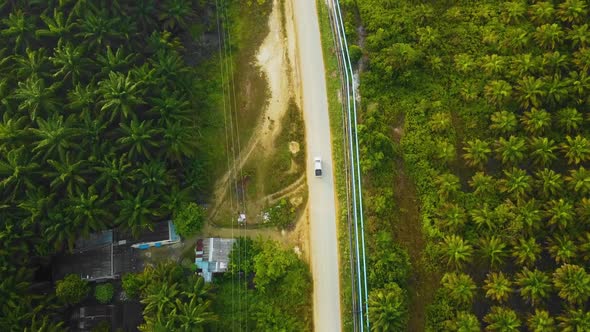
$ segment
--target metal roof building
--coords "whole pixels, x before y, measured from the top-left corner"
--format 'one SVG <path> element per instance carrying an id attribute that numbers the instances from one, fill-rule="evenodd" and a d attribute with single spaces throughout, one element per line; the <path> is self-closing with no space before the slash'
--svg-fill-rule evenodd
<path id="1" fill-rule="evenodd" d="M 206 282 L 211 282 L 213 274 L 227 272 L 229 267 L 229 255 L 237 239 L 230 238 L 206 238 L 197 240 L 197 246 L 195 250 L 196 256 L 195 263 L 200 270 L 202 275 Z"/>

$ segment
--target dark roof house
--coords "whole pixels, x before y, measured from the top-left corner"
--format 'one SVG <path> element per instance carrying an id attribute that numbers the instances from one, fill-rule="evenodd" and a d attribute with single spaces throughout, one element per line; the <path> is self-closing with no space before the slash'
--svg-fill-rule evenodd
<path id="1" fill-rule="evenodd" d="M 144 269 L 139 250 L 151 247 L 156 247 L 181 241 L 176 233 L 171 221 L 155 223 L 153 230 L 144 232 L 136 238 L 132 237 L 129 233 L 116 230 L 108 230 L 92 234 L 88 238 L 77 239 L 73 252 L 59 255 L 53 258 L 53 280 L 63 279 L 68 274 L 76 274 L 90 281 L 99 281 L 117 278 L 128 272 L 139 272 Z"/>

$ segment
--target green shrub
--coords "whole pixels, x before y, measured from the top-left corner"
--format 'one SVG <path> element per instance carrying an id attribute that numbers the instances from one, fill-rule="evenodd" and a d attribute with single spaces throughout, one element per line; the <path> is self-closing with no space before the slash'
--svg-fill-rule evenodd
<path id="1" fill-rule="evenodd" d="M 280 229 L 286 228 L 292 224 L 295 218 L 295 209 L 289 201 L 285 199 L 281 199 L 278 205 L 273 207 L 268 210 L 269 214 L 269 219 L 271 223 L 275 225 Z"/>
<path id="2" fill-rule="evenodd" d="M 351 61 L 353 65 L 356 65 L 361 58 L 363 54 L 362 53 L 362 49 L 358 46 L 353 44 L 349 46 L 349 56 Z"/>
<path id="3" fill-rule="evenodd" d="M 199 232 L 203 226 L 205 217 L 204 209 L 195 203 L 188 203 L 181 207 L 179 211 L 176 213 L 173 221 L 176 228 L 178 234 L 183 237 L 187 237 L 195 234 Z"/>
<path id="4" fill-rule="evenodd" d="M 67 304 L 74 304 L 78 303 L 84 299 L 87 295 L 89 290 L 88 282 L 80 278 L 80 276 L 72 274 L 69 274 L 62 280 L 57 281 L 56 286 L 56 296 L 62 301 Z"/>
<path id="5" fill-rule="evenodd" d="M 131 298 L 136 298 L 139 296 L 141 288 L 144 285 L 139 275 L 134 273 L 128 273 L 123 276 L 122 281 L 122 287 L 126 295 Z"/>
<path id="6" fill-rule="evenodd" d="M 106 284 L 101 284 L 96 286 L 94 295 L 97 300 L 101 303 L 104 304 L 108 303 L 112 300 L 114 292 L 114 288 L 112 284 L 110 283 L 104 283 Z"/>

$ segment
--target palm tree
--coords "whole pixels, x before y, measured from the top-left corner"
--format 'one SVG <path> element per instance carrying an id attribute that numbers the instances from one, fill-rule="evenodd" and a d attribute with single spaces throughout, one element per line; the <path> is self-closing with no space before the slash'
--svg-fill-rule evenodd
<path id="1" fill-rule="evenodd" d="M 140 87 L 140 82 L 135 82 L 131 77 L 129 72 L 126 76 L 120 73 L 110 71 L 108 79 L 102 81 L 98 83 L 98 90 L 102 95 L 102 100 L 99 102 L 102 104 L 101 111 L 111 113 L 110 122 L 118 115 L 122 118 L 126 119 L 130 117 L 133 119 L 137 118 L 132 108 L 138 105 L 143 104 L 143 100 L 141 96 L 142 90 Z"/>
<path id="2" fill-rule="evenodd" d="M 541 253 L 541 247 L 536 241 L 534 237 L 527 238 L 519 238 L 513 247 L 512 251 L 512 255 L 518 265 L 523 265 L 527 267 L 533 266 L 539 257 Z"/>
<path id="3" fill-rule="evenodd" d="M 486 328 L 486 331 L 511 332 L 515 332 L 520 331 L 521 322 L 514 311 L 503 307 L 493 306 L 488 314 L 484 316 L 484 321 L 489 324 Z"/>
<path id="4" fill-rule="evenodd" d="M 89 230 L 86 223 L 78 223 L 63 212 L 64 204 L 58 203 L 48 214 L 46 224 L 42 226 L 43 232 L 43 236 L 47 241 L 50 244 L 58 251 L 63 249 L 66 244 L 69 251 L 73 251 L 75 241 L 79 234 L 89 235 Z"/>
<path id="5" fill-rule="evenodd" d="M 513 77 L 520 77 L 528 75 L 532 75 L 536 74 L 540 66 L 539 62 L 536 57 L 529 53 L 519 54 L 512 57 L 511 64 L 511 72 L 510 72 Z"/>
<path id="6" fill-rule="evenodd" d="M 34 16 L 25 14 L 22 10 L 19 9 L 9 14 L 8 18 L 2 19 L 2 23 L 8 27 L 1 31 L 0 34 L 14 42 L 14 50 L 22 49 L 23 46 L 27 47 L 35 29 Z"/>
<path id="7" fill-rule="evenodd" d="M 460 72 L 464 74 L 468 73 L 474 70 L 476 65 L 475 61 L 471 55 L 465 53 L 461 53 L 454 56 L 454 58 L 455 68 Z"/>
<path id="8" fill-rule="evenodd" d="M 516 215 L 514 221 L 526 227 L 529 234 L 534 234 L 538 229 L 542 227 L 541 222 L 543 218 L 543 211 L 539 207 L 537 201 L 533 198 L 526 200 L 519 200 L 514 208 Z"/>
<path id="9" fill-rule="evenodd" d="M 537 178 L 537 186 L 541 191 L 545 197 L 555 197 L 559 196 L 562 192 L 564 182 L 561 175 L 550 169 L 546 168 L 540 170 L 535 173 L 535 177 Z"/>
<path id="10" fill-rule="evenodd" d="M 151 229 L 153 226 L 152 217 L 154 213 L 153 205 L 156 200 L 151 196 L 147 196 L 143 193 L 146 191 L 142 188 L 135 195 L 128 192 L 121 192 L 122 198 L 115 203 L 120 207 L 119 215 L 116 221 L 118 225 L 124 225 L 126 228 L 131 230 L 133 235 L 136 236 L 142 231 L 146 229 Z"/>
<path id="11" fill-rule="evenodd" d="M 541 47 L 552 50 L 561 44 L 565 36 L 565 34 L 560 25 L 556 23 L 550 24 L 544 24 L 537 27 L 533 35 L 534 38 Z"/>
<path id="12" fill-rule="evenodd" d="M 444 139 L 436 140 L 435 143 L 434 156 L 440 163 L 444 165 L 450 163 L 456 159 L 456 152 L 455 145 Z"/>
<path id="13" fill-rule="evenodd" d="M 445 322 L 446 327 L 445 331 L 451 332 L 480 332 L 481 328 L 480 324 L 476 316 L 470 313 L 463 311 L 457 312 L 456 319 L 450 320 Z"/>
<path id="14" fill-rule="evenodd" d="M 533 137 L 529 139 L 530 156 L 531 156 L 535 164 L 543 167 L 548 165 L 552 162 L 557 159 L 554 152 L 557 148 L 554 140 L 546 137 Z"/>
<path id="15" fill-rule="evenodd" d="M 560 74 L 556 74 L 552 76 L 544 78 L 545 82 L 546 94 L 545 102 L 552 106 L 558 105 L 563 102 L 570 98 L 569 93 L 570 87 L 570 83 L 568 79 L 562 79 Z M 565 62 L 566 67 L 568 62 Z"/>
<path id="16" fill-rule="evenodd" d="M 523 298 L 534 306 L 547 299 L 550 294 L 552 289 L 550 277 L 547 273 L 536 269 L 531 271 L 526 267 L 520 272 L 516 274 L 516 284 L 518 285 L 520 294 Z"/>
<path id="17" fill-rule="evenodd" d="M 31 120 L 35 120 L 38 113 L 43 110 L 48 111 L 53 111 L 57 108 L 57 103 L 54 97 L 54 92 L 56 88 L 55 84 L 49 87 L 45 86 L 44 80 L 34 75 L 29 77 L 23 82 L 19 82 L 17 88 L 14 92 L 13 98 L 20 101 L 19 110 L 28 112 Z"/>
<path id="18" fill-rule="evenodd" d="M 548 90 L 552 89 L 556 90 L 552 92 L 548 91 L 548 99 L 553 102 L 559 101 L 555 96 L 563 97 L 567 97 L 567 80 L 561 80 L 561 71 L 567 71 L 570 64 L 567 54 L 562 54 L 558 51 L 552 51 L 543 53 L 541 63 L 541 67 L 546 75 L 543 79 L 548 86 Z"/>
<path id="19" fill-rule="evenodd" d="M 467 102 L 471 102 L 477 100 L 479 97 L 479 89 L 477 85 L 469 82 L 465 83 L 464 83 L 459 92 L 461 96 L 463 101 Z"/>
<path id="20" fill-rule="evenodd" d="M 465 152 L 463 156 L 469 166 L 480 168 L 484 166 L 487 163 L 489 155 L 492 150 L 491 150 L 489 142 L 480 140 L 481 139 L 475 139 L 467 142 L 465 147 L 463 148 Z"/>
<path id="21" fill-rule="evenodd" d="M 127 158 L 127 154 L 124 153 L 118 156 L 112 153 L 105 156 L 100 162 L 98 166 L 94 167 L 94 170 L 98 172 L 98 177 L 96 180 L 96 184 L 102 186 L 102 190 L 101 192 L 103 195 L 115 192 L 121 195 L 122 191 L 124 185 L 130 182 L 133 177 L 132 172 L 132 166 Z"/>
<path id="22" fill-rule="evenodd" d="M 184 302 L 179 299 L 176 299 L 176 308 L 173 312 L 172 317 L 177 323 L 178 328 L 183 331 L 195 331 L 202 330 L 207 323 L 214 321 L 216 317 L 209 309 L 211 302 L 210 300 L 204 301 L 197 297 L 191 297 L 189 302 Z"/>
<path id="23" fill-rule="evenodd" d="M 83 176 L 86 172 L 85 168 L 86 160 L 79 160 L 78 157 L 71 157 L 71 153 L 69 151 L 59 157 L 59 161 L 55 160 L 47 160 L 47 162 L 53 169 L 53 171 L 49 171 L 44 174 L 44 177 L 51 179 L 50 188 L 57 189 L 63 186 L 66 188 L 68 194 L 72 195 L 75 193 L 77 194 L 81 192 L 81 188 L 87 184 L 86 180 Z"/>
<path id="24" fill-rule="evenodd" d="M 549 241 L 548 251 L 554 259 L 557 264 L 564 263 L 569 263 L 576 258 L 577 254 L 577 247 L 571 239 L 567 236 L 557 235 L 552 238 Z"/>
<path id="25" fill-rule="evenodd" d="M 8 112 L 4 112 L 2 119 L 3 120 L 0 124 L 0 152 L 6 153 L 11 150 L 17 147 L 22 145 L 20 142 L 26 132 L 23 130 L 26 122 L 26 117 L 19 117 Z"/>
<path id="26" fill-rule="evenodd" d="M 588 24 L 584 24 L 582 25 L 573 25 L 571 29 L 567 30 L 566 34 L 566 38 L 572 41 L 572 46 L 577 47 L 587 47 L 590 42 L 590 28 Z"/>
<path id="27" fill-rule="evenodd" d="M 557 319 L 560 321 L 558 325 L 561 332 L 569 332 L 590 331 L 590 312 L 586 311 L 583 309 L 575 309 L 571 308 L 573 309 L 569 309 L 565 315 L 560 315 Z"/>
<path id="28" fill-rule="evenodd" d="M 175 298 L 181 293 L 177 289 L 178 284 L 176 283 L 170 284 L 164 282 L 160 283 L 153 283 L 148 286 L 146 290 L 146 295 L 140 302 L 146 305 L 143 311 L 143 316 L 153 316 L 159 313 L 165 313 L 170 314 L 173 310 L 175 306 Z"/>
<path id="29" fill-rule="evenodd" d="M 41 317 L 36 316 L 38 315 L 33 315 L 30 325 L 30 327 L 25 327 L 23 332 L 60 332 L 64 331 L 63 322 L 56 322 L 52 320 L 47 316 Z"/>
<path id="30" fill-rule="evenodd" d="M 577 109 L 573 108 L 565 108 L 557 111 L 557 126 L 565 132 L 570 134 L 577 131 L 581 127 L 583 123 L 583 115 Z"/>
<path id="31" fill-rule="evenodd" d="M 588 74 L 587 73 L 590 68 L 590 48 L 586 47 L 581 47 L 583 48 L 580 48 L 575 52 L 573 54 L 574 57 L 573 62 L 581 72 Z"/>
<path id="32" fill-rule="evenodd" d="M 50 206 L 54 204 L 53 200 L 55 197 L 55 193 L 48 193 L 45 188 L 41 187 L 37 187 L 26 191 L 26 198 L 23 199 L 18 206 L 20 209 L 26 211 L 27 215 L 28 215 L 27 219 L 30 223 L 32 225 L 36 223 L 41 223 L 45 217 Z"/>
<path id="33" fill-rule="evenodd" d="M 527 109 L 530 107 L 539 107 L 541 102 L 541 98 L 546 95 L 544 83 L 541 79 L 530 76 L 524 76 L 523 78 L 517 81 L 517 85 L 515 89 L 517 93 L 517 99 L 522 107 Z"/>
<path id="34" fill-rule="evenodd" d="M 91 84 L 87 85 L 83 85 L 79 83 L 74 83 L 73 87 L 68 93 L 68 98 L 69 102 L 67 105 L 69 109 L 81 112 L 82 113 L 89 113 L 88 111 L 94 108 L 96 102 L 97 90 L 95 86 Z M 97 116 L 93 116 L 93 118 L 97 118 Z"/>
<path id="35" fill-rule="evenodd" d="M 129 126 L 124 123 L 120 123 L 122 137 L 120 137 L 117 141 L 128 153 L 130 159 L 132 159 L 139 155 L 141 155 L 150 160 L 152 156 L 152 150 L 159 145 L 155 137 L 159 134 L 159 130 L 152 128 L 152 120 L 139 122 L 138 120 L 133 119 Z"/>
<path id="36" fill-rule="evenodd" d="M 567 183 L 569 188 L 582 196 L 586 196 L 590 191 L 590 170 L 586 170 L 583 166 L 580 166 L 579 169 L 570 169 L 570 175 L 565 177 Z"/>
<path id="37" fill-rule="evenodd" d="M 141 0 L 133 2 L 132 11 L 134 20 L 139 24 L 144 34 L 150 29 L 154 26 L 156 26 L 156 21 L 154 13 L 156 13 L 156 5 L 155 0 Z"/>
<path id="38" fill-rule="evenodd" d="M 572 304 L 580 304 L 585 302 L 590 296 L 590 276 L 588 275 L 583 267 L 576 265 L 564 264 L 555 270 L 553 277 L 553 283 L 558 291 L 558 295 L 569 303 Z"/>
<path id="39" fill-rule="evenodd" d="M 495 301 L 504 302 L 508 300 L 508 298 L 512 292 L 512 282 L 501 272 L 492 272 L 488 273 L 484 283 L 483 289 L 485 290 L 485 296 Z"/>
<path id="40" fill-rule="evenodd" d="M 565 22 L 574 23 L 584 22 L 587 16 L 587 6 L 585 2 L 580 0 L 565 0 L 564 2 L 560 3 L 558 7 L 557 14 L 561 21 Z"/>
<path id="41" fill-rule="evenodd" d="M 510 2 L 506 2 L 502 4 L 501 9 L 501 14 L 502 18 L 505 23 L 517 23 L 524 18 L 527 10 L 527 6 L 526 3 L 518 1 L 512 1 Z"/>
<path id="42" fill-rule="evenodd" d="M 590 76 L 584 71 L 579 71 L 571 70 L 569 73 L 569 78 L 571 86 L 570 88 L 573 94 L 579 98 L 584 97 L 589 90 L 590 92 Z"/>
<path id="43" fill-rule="evenodd" d="M 501 46 L 502 53 L 503 52 L 509 53 L 513 50 L 519 53 L 524 51 L 530 49 L 531 35 L 527 30 L 517 26 L 510 26 L 512 27 L 507 27 L 504 36 L 504 40 Z M 511 71 L 512 77 L 517 77 L 512 73 Z"/>
<path id="44" fill-rule="evenodd" d="M 503 137 L 499 138 L 496 144 L 496 148 L 495 149 L 499 160 L 501 160 L 503 164 L 510 164 L 514 165 L 522 161 L 525 157 L 525 150 L 526 146 L 525 139 L 521 137 L 511 136 L 507 140 Z"/>
<path id="45" fill-rule="evenodd" d="M 549 219 L 549 225 L 557 225 L 561 229 L 566 229 L 573 221 L 574 215 L 574 210 L 573 205 L 569 202 L 562 198 L 550 200 L 547 204 L 546 209 L 546 214 Z"/>
<path id="46" fill-rule="evenodd" d="M 387 284 L 385 288 L 371 290 L 369 294 L 369 304 L 372 308 L 370 312 L 371 326 L 371 331 L 396 331 L 403 330 L 407 323 L 408 308 L 407 305 L 406 294 L 404 290 L 400 288 L 397 284 L 392 282 L 392 283 Z"/>
<path id="47" fill-rule="evenodd" d="M 586 197 L 582 197 L 576 205 L 576 214 L 580 221 L 584 224 L 586 224 L 590 222 L 590 199 Z"/>
<path id="48" fill-rule="evenodd" d="M 164 162 L 155 160 L 152 160 L 147 163 L 143 163 L 137 171 L 137 178 L 140 182 L 141 187 L 146 189 L 147 193 L 155 194 L 161 192 L 161 188 L 166 186 L 170 181 L 171 177 L 168 171 Z"/>
<path id="49" fill-rule="evenodd" d="M 529 7 L 529 14 L 532 21 L 538 24 L 542 24 L 547 23 L 555 21 L 554 20 L 555 9 L 551 1 L 541 1 L 533 4 Z"/>
<path id="50" fill-rule="evenodd" d="M 469 275 L 462 273 L 457 273 L 453 272 L 451 273 L 445 273 L 441 280 L 441 284 L 444 290 L 452 300 L 456 303 L 460 305 L 470 305 L 476 292 L 477 288 L 475 283 Z"/>
<path id="51" fill-rule="evenodd" d="M 163 23 L 162 28 L 165 29 L 174 29 L 178 27 L 185 28 L 185 30 L 188 26 L 188 22 L 195 16 L 195 14 L 192 8 L 192 4 L 190 0 L 168 0 L 163 3 L 158 19 Z"/>
<path id="52" fill-rule="evenodd" d="M 491 268 L 494 268 L 502 265 L 507 254 L 506 249 L 506 244 L 502 240 L 502 239 L 494 235 L 489 237 L 485 237 L 480 240 L 479 247 L 479 251 L 481 255 L 487 260 Z"/>
<path id="53" fill-rule="evenodd" d="M 444 174 L 440 175 L 435 179 L 435 183 L 438 187 L 438 194 L 442 197 L 447 198 L 458 192 L 460 189 L 460 185 L 459 178 L 453 174 L 449 173 Z"/>
<path id="54" fill-rule="evenodd" d="M 533 107 L 530 111 L 525 111 L 521 119 L 524 129 L 529 133 L 533 135 L 537 135 L 541 134 L 547 130 L 551 127 L 551 117 L 549 113 L 545 110 L 539 109 Z"/>
<path id="55" fill-rule="evenodd" d="M 565 156 L 568 160 L 568 164 L 578 164 L 581 162 L 586 161 L 590 159 L 590 143 L 584 136 L 578 135 L 574 138 L 568 135 L 566 137 L 566 143 L 562 143 L 560 146 Z"/>
<path id="56" fill-rule="evenodd" d="M 590 258 L 590 232 L 586 232 L 578 237 L 577 248 L 580 253 L 581 258 L 585 261 L 588 261 Z"/>
<path id="57" fill-rule="evenodd" d="M 122 34 L 116 30 L 119 20 L 118 16 L 114 17 L 110 16 L 104 8 L 99 10 L 92 8 L 92 10 L 85 11 L 82 18 L 77 20 L 80 32 L 76 34 L 76 37 L 82 38 L 88 49 L 93 50 L 101 49 L 108 39 L 114 39 Z"/>
<path id="58" fill-rule="evenodd" d="M 443 256 L 447 259 L 447 265 L 452 266 L 458 269 L 462 267 L 464 263 L 468 263 L 471 262 L 473 254 L 473 247 L 469 243 L 459 236 L 454 234 L 444 236 L 441 246 Z"/>
<path id="59" fill-rule="evenodd" d="M 0 159 L 0 188 L 11 194 L 14 200 L 15 195 L 25 192 L 24 191 L 35 187 L 35 185 L 32 178 L 39 166 L 37 163 L 31 162 L 25 151 L 25 147 L 21 147 L 21 148 L 9 151 L 5 156 L 6 160 Z"/>
<path id="60" fill-rule="evenodd" d="M 35 152 L 37 157 L 41 155 L 43 160 L 50 158 L 54 159 L 64 155 L 66 150 L 70 150 L 76 146 L 73 140 L 80 132 L 80 130 L 72 127 L 73 121 L 71 115 L 64 121 L 62 116 L 55 113 L 46 120 L 38 117 L 36 121 L 38 128 L 29 128 L 29 130 L 37 140 L 34 144 L 35 146 L 31 152 Z"/>
<path id="61" fill-rule="evenodd" d="M 105 54 L 97 54 L 97 61 L 101 68 L 101 73 L 105 75 L 109 74 L 111 72 L 116 72 L 123 73 L 126 68 L 127 70 L 134 61 L 136 57 L 136 54 L 125 54 L 123 47 L 119 47 L 114 53 L 109 45 L 107 45 Z"/>
<path id="62" fill-rule="evenodd" d="M 460 230 L 464 225 L 466 221 L 466 215 L 465 211 L 462 207 L 456 204 L 448 203 L 443 205 L 441 211 L 439 212 L 440 218 L 441 216 L 443 226 L 447 229 L 454 231 Z"/>
<path id="63" fill-rule="evenodd" d="M 496 192 L 496 182 L 492 176 L 488 175 L 483 172 L 476 172 L 468 182 L 470 186 L 474 191 L 473 193 L 478 196 L 483 198 L 488 197 L 493 193 Z"/>
<path id="64" fill-rule="evenodd" d="M 438 112 L 434 114 L 433 114 L 429 122 L 429 126 L 431 130 L 437 133 L 442 133 L 446 131 L 452 127 L 452 119 L 450 113 L 446 112 Z"/>
<path id="65" fill-rule="evenodd" d="M 528 195 L 531 189 L 532 178 L 527 174 L 525 170 L 514 167 L 510 170 L 503 170 L 505 177 L 504 179 L 500 180 L 500 191 L 505 192 L 514 196 L 517 200 L 523 198 Z"/>
<path id="66" fill-rule="evenodd" d="M 481 66 L 485 73 L 490 76 L 493 75 L 499 75 L 503 73 L 506 68 L 506 57 L 495 54 L 489 54 L 483 56 L 481 60 Z"/>
<path id="67" fill-rule="evenodd" d="M 185 65 L 183 60 L 179 53 L 173 50 L 161 50 L 156 52 L 155 56 L 149 59 L 154 69 L 154 77 L 156 78 L 156 82 L 163 86 L 167 86 L 171 89 L 178 89 L 178 87 L 188 87 L 187 84 L 191 82 L 188 76 L 190 73 Z"/>
<path id="68" fill-rule="evenodd" d="M 97 194 L 94 186 L 90 186 L 87 191 L 76 196 L 70 196 L 67 211 L 75 223 L 85 223 L 94 231 L 98 231 L 102 229 L 113 220 L 113 216 L 106 207 L 111 195 L 109 194 L 101 197 Z"/>
<path id="69" fill-rule="evenodd" d="M 58 11 L 58 9 L 54 7 L 53 13 L 53 17 L 50 17 L 42 13 L 40 17 L 47 27 L 46 29 L 38 29 L 35 33 L 37 37 L 51 37 L 60 39 L 68 36 L 73 29 L 76 25 L 76 24 L 65 18 L 63 12 Z"/>
<path id="70" fill-rule="evenodd" d="M 501 134 L 510 134 L 514 132 L 517 128 L 518 122 L 516 117 L 513 113 L 506 111 L 499 111 L 491 114 L 491 121 L 492 123 L 489 128 Z"/>
<path id="71" fill-rule="evenodd" d="M 157 118 L 158 124 L 164 126 L 165 124 L 169 124 L 177 122 L 182 122 L 187 123 L 191 121 L 191 114 L 190 103 L 187 99 L 176 92 L 172 93 L 164 89 L 159 97 L 149 99 L 150 103 L 152 107 L 149 112 Z"/>
<path id="72" fill-rule="evenodd" d="M 470 209 L 470 215 L 472 219 L 476 225 L 479 230 L 485 228 L 486 231 L 491 231 L 495 230 L 497 226 L 495 222 L 494 214 L 492 209 L 490 209 L 487 203 L 483 203 L 483 205 L 476 209 Z"/>
<path id="73" fill-rule="evenodd" d="M 492 104 L 500 106 L 506 103 L 510 98 L 512 91 L 512 86 L 507 82 L 503 80 L 491 80 L 484 88 L 484 94 L 488 101 Z"/>
<path id="74" fill-rule="evenodd" d="M 163 130 L 163 141 L 165 146 L 164 153 L 167 159 L 174 160 L 181 162 L 184 157 L 190 158 L 195 156 L 197 152 L 198 143 L 195 136 L 196 131 L 195 129 L 184 125 L 178 121 L 166 125 L 166 126 Z"/>
<path id="75" fill-rule="evenodd" d="M 27 47 L 24 55 L 15 54 L 12 58 L 14 62 L 14 67 L 13 71 L 19 79 L 23 81 L 31 76 L 46 77 L 49 71 L 48 66 L 48 59 L 45 53 L 46 50 L 43 48 L 33 50 Z"/>
<path id="76" fill-rule="evenodd" d="M 53 77 L 61 77 L 64 81 L 71 78 L 72 82 L 76 84 L 80 78 L 87 74 L 87 69 L 90 65 L 90 60 L 84 55 L 84 49 L 80 46 L 74 47 L 70 42 L 64 43 L 60 40 L 54 51 L 54 56 L 49 58 L 51 61 L 58 70 L 53 75 Z"/>
<path id="77" fill-rule="evenodd" d="M 546 310 L 535 309 L 535 313 L 528 318 L 527 322 L 527 326 L 531 332 L 556 332 L 555 322 L 553 318 L 549 314 Z"/>

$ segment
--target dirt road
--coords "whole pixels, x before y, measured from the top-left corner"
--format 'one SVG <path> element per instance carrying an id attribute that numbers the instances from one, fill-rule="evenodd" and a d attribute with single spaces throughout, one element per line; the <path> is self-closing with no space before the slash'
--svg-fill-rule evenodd
<path id="1" fill-rule="evenodd" d="M 311 264 L 314 282 L 314 321 L 315 331 L 328 332 L 341 331 L 339 268 L 336 222 L 335 199 L 331 156 L 332 152 L 325 75 L 318 19 L 315 0 L 291 0 L 294 16 L 298 50 L 297 67 L 300 75 L 302 96 L 302 103 L 306 130 L 307 146 L 307 171 L 309 195 L 309 208 Z M 324 175 L 320 178 L 315 178 L 312 160 L 316 156 L 320 156 L 323 160 Z"/>

